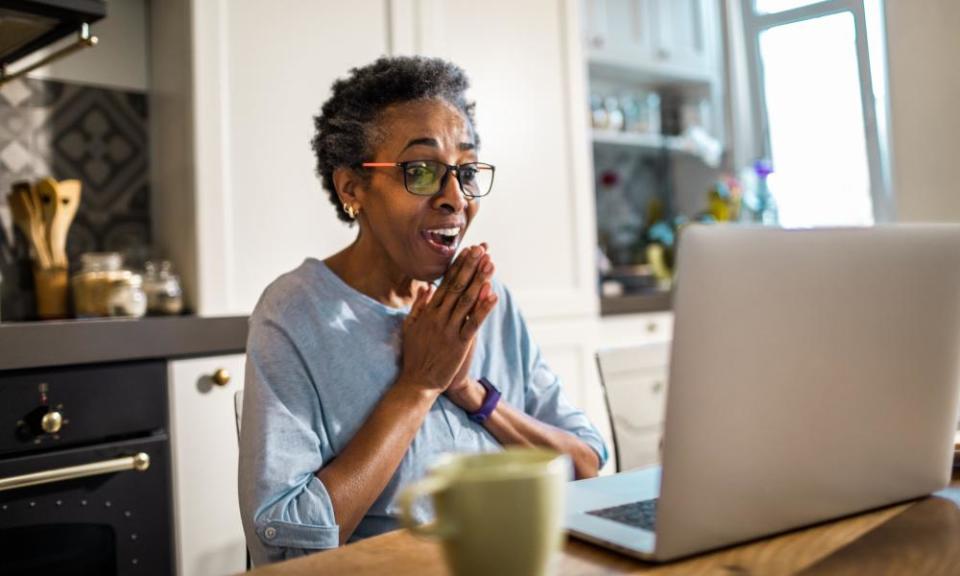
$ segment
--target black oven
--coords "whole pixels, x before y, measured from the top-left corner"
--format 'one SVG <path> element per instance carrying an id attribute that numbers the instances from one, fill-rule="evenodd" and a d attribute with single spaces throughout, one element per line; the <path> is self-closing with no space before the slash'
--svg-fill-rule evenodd
<path id="1" fill-rule="evenodd" d="M 166 365 L 162 360 L 0 373 L 0 572 L 3 576 L 48 574 L 67 575 L 170 575 L 173 571 L 173 552 L 169 452 L 166 428 Z"/>

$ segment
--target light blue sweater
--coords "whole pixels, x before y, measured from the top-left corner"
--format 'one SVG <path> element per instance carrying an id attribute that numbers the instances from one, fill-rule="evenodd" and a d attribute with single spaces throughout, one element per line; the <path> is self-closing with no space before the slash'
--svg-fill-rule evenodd
<path id="1" fill-rule="evenodd" d="M 315 473 L 341 452 L 400 373 L 401 325 L 409 309 L 392 309 L 351 288 L 318 259 L 308 259 L 296 269 L 280 277 L 267 288 L 250 319 L 240 452 L 239 481 L 241 513 L 252 560 L 259 565 L 338 545 L 339 530 L 328 492 Z M 583 413 L 567 403 L 560 382 L 543 361 L 512 298 L 504 286 L 493 283 L 500 300 L 480 330 L 469 376 L 486 377 L 501 389 L 503 401 L 547 423 L 573 433 L 592 447 L 604 463 L 608 455 L 602 439 Z M 450 452 L 482 452 L 502 449 L 500 443 L 482 426 L 469 420 L 463 410 L 442 395 L 431 409 L 389 483 L 358 526 L 351 540 L 372 536 L 397 528 L 399 512 L 395 499 L 405 485 L 424 476 L 428 467 L 439 455 Z M 430 520 L 431 511 L 422 501 L 415 513 L 420 521 Z"/>

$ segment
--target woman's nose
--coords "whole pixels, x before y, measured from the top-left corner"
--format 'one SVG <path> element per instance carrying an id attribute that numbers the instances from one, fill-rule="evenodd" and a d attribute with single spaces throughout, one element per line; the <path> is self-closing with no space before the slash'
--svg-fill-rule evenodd
<path id="1" fill-rule="evenodd" d="M 455 171 L 450 170 L 446 174 L 441 188 L 435 198 L 436 206 L 441 209 L 445 208 L 453 213 L 459 213 L 465 210 L 467 204 L 467 200 L 462 191 Z"/>

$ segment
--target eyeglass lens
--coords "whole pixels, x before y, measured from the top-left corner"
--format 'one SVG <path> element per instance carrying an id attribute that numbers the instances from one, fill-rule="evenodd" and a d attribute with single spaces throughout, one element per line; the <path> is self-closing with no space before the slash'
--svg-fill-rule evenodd
<path id="1" fill-rule="evenodd" d="M 429 161 L 413 161 L 404 164 L 404 180 L 407 190 L 414 194 L 421 195 L 432 195 L 437 193 L 448 170 L 447 166 L 439 162 Z M 457 175 L 463 193 L 470 197 L 478 197 L 488 194 L 492 186 L 494 170 L 492 166 L 480 163 L 469 163 L 458 166 Z"/>

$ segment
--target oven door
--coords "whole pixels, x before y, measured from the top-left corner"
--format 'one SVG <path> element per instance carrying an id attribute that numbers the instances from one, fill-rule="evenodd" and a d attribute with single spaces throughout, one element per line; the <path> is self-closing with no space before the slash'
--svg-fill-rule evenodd
<path id="1" fill-rule="evenodd" d="M 172 573 L 173 540 L 171 534 L 168 447 L 166 434 L 156 434 L 144 439 L 116 442 L 0 460 L 0 574 L 6 576 L 47 574 L 70 575 L 168 575 Z"/>

